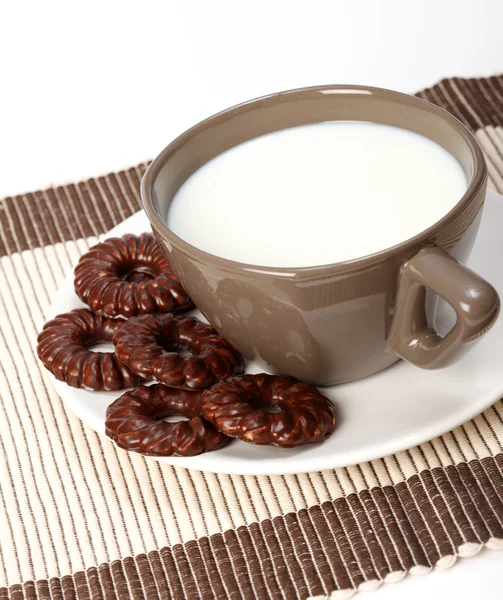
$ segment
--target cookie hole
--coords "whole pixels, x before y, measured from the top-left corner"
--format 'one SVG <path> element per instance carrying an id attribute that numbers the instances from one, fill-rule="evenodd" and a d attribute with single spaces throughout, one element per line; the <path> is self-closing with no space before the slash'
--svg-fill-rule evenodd
<path id="1" fill-rule="evenodd" d="M 162 347 L 168 352 L 173 352 L 177 353 L 180 357 L 184 358 L 190 356 L 194 355 L 193 354 L 187 347 L 181 345 L 175 344 L 165 343 L 161 343 Z"/>
<path id="2" fill-rule="evenodd" d="M 111 340 L 107 340 L 100 337 L 99 339 L 95 339 L 91 338 L 84 341 L 85 345 L 87 349 L 93 352 L 102 353 L 114 353 L 115 348 Z"/>
<path id="3" fill-rule="evenodd" d="M 194 355 L 187 349 L 182 347 L 178 347 L 176 350 L 176 351 L 180 357 L 186 357 Z"/>
<path id="4" fill-rule="evenodd" d="M 281 408 L 279 406 L 275 405 L 266 405 L 268 406 L 263 406 L 262 409 L 264 412 L 271 413 L 279 413 L 283 412 Z"/>
<path id="5" fill-rule="evenodd" d="M 253 408 L 261 410 L 261 411 L 273 414 L 278 413 L 284 412 L 281 407 L 272 400 L 263 396 L 259 395 L 253 395 L 249 399 L 250 404 Z"/>
<path id="6" fill-rule="evenodd" d="M 128 264 L 123 265 L 122 270 L 118 274 L 121 279 L 130 283 L 140 283 L 154 279 L 159 273 L 149 264 L 141 263 L 135 262 L 137 263 L 126 265 Z"/>
<path id="7" fill-rule="evenodd" d="M 179 415 L 169 415 L 161 419 L 164 421 L 170 423 L 174 423 L 184 421 L 188 421 L 189 419 L 183 416 Z"/>

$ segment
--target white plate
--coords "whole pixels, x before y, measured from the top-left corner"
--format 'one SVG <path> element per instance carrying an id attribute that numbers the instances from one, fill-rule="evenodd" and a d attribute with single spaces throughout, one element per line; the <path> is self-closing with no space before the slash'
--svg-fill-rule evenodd
<path id="1" fill-rule="evenodd" d="M 321 389 L 335 403 L 339 425 L 332 436 L 322 444 L 292 449 L 254 446 L 235 440 L 221 450 L 189 458 L 167 457 L 160 460 L 169 464 L 220 473 L 266 475 L 298 473 L 341 467 L 385 456 L 427 441 L 452 429 L 478 414 L 503 395 L 503 374 L 501 349 L 503 345 L 503 316 L 488 334 L 461 360 L 450 367 L 437 371 L 424 371 L 402 361 L 374 376 L 351 383 Z M 469 264 L 477 273 L 490 280 L 503 298 L 503 270 L 500 258 L 503 254 L 503 197 L 489 191 L 479 234 Z M 91 392 L 73 388 L 53 379 L 59 396 L 79 418 L 97 432 L 103 435 L 106 407 L 121 393 L 111 392 Z M 82 306 L 74 292 L 71 273 L 58 291 L 51 309 L 51 316 Z M 122 235 L 128 232 L 139 233 L 149 228 L 146 216 L 140 211 L 113 229 L 109 235 Z M 446 311 L 438 317 L 438 329 L 446 330 L 450 314 Z M 260 372 L 259 368 L 250 362 L 246 372 Z"/>

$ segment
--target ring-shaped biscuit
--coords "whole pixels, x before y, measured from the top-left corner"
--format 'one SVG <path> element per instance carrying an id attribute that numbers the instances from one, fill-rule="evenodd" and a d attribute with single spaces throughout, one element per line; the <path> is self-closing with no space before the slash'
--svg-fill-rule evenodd
<path id="1" fill-rule="evenodd" d="M 194 308 L 193 304 L 176 276 L 154 237 L 151 233 L 144 233 L 138 236 L 127 234 L 120 238 L 110 238 L 94 246 L 81 257 L 75 269 L 74 287 L 78 297 L 94 311 L 113 317 L 122 317 L 129 318 L 141 314 L 159 312 L 180 312 Z"/>
<path id="2" fill-rule="evenodd" d="M 210 423 L 200 416 L 201 404 L 201 393 L 169 388 L 161 384 L 149 386 L 140 386 L 125 393 L 108 407 L 106 415 L 106 434 L 121 448 L 148 456 L 192 456 L 221 448 L 231 439 L 221 433 Z M 167 422 L 161 419 L 167 416 L 184 416 L 189 420 L 174 422 Z"/>
<path id="3" fill-rule="evenodd" d="M 94 352 L 90 348 L 99 342 L 111 342 L 114 331 L 122 321 L 96 314 L 88 309 L 76 309 L 71 312 L 59 315 L 45 324 L 38 337 L 37 354 L 44 365 L 58 379 L 73 387 L 97 391 L 105 391 L 120 390 L 138 385 L 142 379 L 118 360 L 114 352 Z"/>
<path id="4" fill-rule="evenodd" d="M 146 379 L 152 379 L 171 387 L 192 390 L 204 390 L 218 381 L 243 372 L 243 360 L 239 353 L 211 326 L 194 317 L 177 316 L 158 313 L 160 314 L 143 315 L 124 322 L 115 332 L 113 340 L 117 357 L 133 371 Z M 188 351 L 189 355 L 185 356 L 179 355 L 182 350 Z"/>
<path id="5" fill-rule="evenodd" d="M 288 448 L 306 444 L 322 442 L 335 429 L 336 421 L 332 403 L 314 387 L 290 377 L 262 374 L 234 377 L 216 384 L 202 394 L 202 415 L 213 423 L 218 430 L 227 435 L 253 444 L 278 446 Z M 267 412 L 269 408 L 276 412 Z"/>

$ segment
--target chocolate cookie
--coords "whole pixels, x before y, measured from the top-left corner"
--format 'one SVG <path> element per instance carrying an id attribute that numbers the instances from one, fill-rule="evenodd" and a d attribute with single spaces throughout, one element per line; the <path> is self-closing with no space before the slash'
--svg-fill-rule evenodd
<path id="1" fill-rule="evenodd" d="M 75 290 L 80 299 L 93 310 L 112 317 L 120 316 L 128 318 L 139 314 L 159 312 L 180 312 L 191 309 L 193 305 L 156 241 L 152 233 L 144 233 L 139 236 L 127 234 L 120 238 L 111 238 L 94 246 L 82 256 L 75 269 Z"/>
<path id="2" fill-rule="evenodd" d="M 117 357 L 134 372 L 148 379 L 153 379 L 172 387 L 191 390 L 204 390 L 220 380 L 243 371 L 243 360 L 239 353 L 211 326 L 203 323 L 195 317 L 184 317 L 165 314 L 141 315 L 125 322 L 117 329 L 113 337 Z M 190 352 L 188 356 L 179 356 L 180 349 Z"/>
<path id="3" fill-rule="evenodd" d="M 140 386 L 124 394 L 108 407 L 106 415 L 106 434 L 121 448 L 150 456 L 191 456 L 218 449 L 225 445 L 231 439 L 221 433 L 210 423 L 200 417 L 201 403 L 201 393 L 169 388 L 160 384 L 149 386 Z M 177 415 L 185 417 L 190 420 L 175 422 L 164 422 L 163 417 Z"/>
<path id="4" fill-rule="evenodd" d="M 137 385 L 141 379 L 118 360 L 113 352 L 93 352 L 89 347 L 100 342 L 111 342 L 114 331 L 122 321 L 98 315 L 87 309 L 76 309 L 71 312 L 60 315 L 45 324 L 38 338 L 37 354 L 44 365 L 58 379 L 73 387 L 98 391 L 105 390 L 119 390 Z"/>
<path id="5" fill-rule="evenodd" d="M 312 443 L 322 442 L 335 428 L 336 420 L 331 402 L 314 387 L 290 377 L 257 374 L 234 377 L 216 384 L 202 394 L 202 415 L 214 424 L 217 429 L 227 435 L 254 444 L 279 446 L 287 448 Z M 265 412 L 268 407 L 276 408 L 277 412 Z"/>

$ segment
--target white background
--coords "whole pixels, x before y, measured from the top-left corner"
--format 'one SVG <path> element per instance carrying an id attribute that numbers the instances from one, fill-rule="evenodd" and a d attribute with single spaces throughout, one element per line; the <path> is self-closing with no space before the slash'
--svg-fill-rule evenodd
<path id="1" fill-rule="evenodd" d="M 414 92 L 448 76 L 486 76 L 503 72 L 503 2 L 499 0 L 355 0 L 171 1 L 29 2 L 0 0 L 0 197 L 116 170 L 151 158 L 173 138 L 198 120 L 237 102 L 282 89 L 322 83 L 361 83 Z M 382 586 L 376 596 L 379 600 L 433 598 L 466 600 L 476 597 L 499 600 L 503 597 L 503 551 L 485 551 L 476 558 L 460 560 L 452 570 L 423 577 L 409 577 L 400 584 Z"/>

